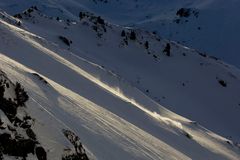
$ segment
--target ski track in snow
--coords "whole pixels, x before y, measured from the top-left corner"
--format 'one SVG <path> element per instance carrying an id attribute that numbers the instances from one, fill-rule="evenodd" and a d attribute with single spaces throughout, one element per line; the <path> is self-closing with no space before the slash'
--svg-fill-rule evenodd
<path id="1" fill-rule="evenodd" d="M 56 111 L 53 107 L 49 106 L 45 107 L 40 104 L 45 102 L 39 102 L 35 99 L 40 97 L 33 98 L 33 93 L 30 98 L 35 102 L 49 114 L 65 126 L 69 128 L 68 126 L 73 126 L 78 124 L 85 125 L 101 135 L 108 138 L 113 142 L 117 143 L 124 148 L 125 152 L 128 152 L 134 155 L 136 159 L 185 159 L 191 159 L 180 153 L 163 142 L 131 124 L 117 116 L 111 113 L 99 106 L 93 103 L 73 92 L 68 90 L 60 85 L 48 79 L 47 79 L 50 83 L 59 93 L 63 94 L 65 101 L 68 105 L 65 109 L 70 113 L 77 117 L 78 122 L 74 121 L 77 119 L 71 119 L 67 120 L 68 117 L 58 117 L 59 115 L 55 115 Z M 1 60 L 5 59 L 5 63 L 11 61 L 11 60 L 4 58 L 0 54 Z M 19 68 L 23 69 L 22 66 L 16 65 L 18 66 L 11 66 L 14 68 Z M 28 69 L 27 72 L 34 72 Z M 63 121 L 69 122 L 69 124 L 64 123 Z"/>

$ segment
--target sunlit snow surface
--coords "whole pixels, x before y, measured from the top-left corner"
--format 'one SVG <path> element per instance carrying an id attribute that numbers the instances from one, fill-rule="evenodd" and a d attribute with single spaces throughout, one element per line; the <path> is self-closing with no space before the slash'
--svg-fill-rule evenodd
<path id="1" fill-rule="evenodd" d="M 123 28 L 119 26 L 110 25 L 102 38 L 98 38 L 92 28 L 81 23 L 72 24 L 65 29 L 66 25 L 65 21 L 50 20 L 35 14 L 34 24 L 31 20 L 23 20 L 23 30 L 9 23 L 16 20 L 11 18 L 0 20 L 0 67 L 8 76 L 11 80 L 21 82 L 30 96 L 27 106 L 27 110 L 36 120 L 35 130 L 41 142 L 48 151 L 48 159 L 60 159 L 62 151 L 69 144 L 64 140 L 61 132 L 62 128 L 69 128 L 77 133 L 86 149 L 89 156 L 93 159 L 111 160 L 124 159 L 195 159 L 228 159 L 239 160 L 240 150 L 234 143 L 239 141 L 239 112 L 238 103 L 240 71 L 222 62 L 200 56 L 193 50 L 162 39 L 158 42 L 155 36 L 143 31 L 137 31 L 138 36 L 144 36 L 142 41 L 149 40 L 151 51 L 160 58 L 156 59 L 149 55 L 139 43 L 130 41 L 128 46 L 119 47 L 121 40 L 120 34 Z M 71 39 L 73 43 L 69 49 L 57 38 L 61 34 Z M 167 42 L 172 44 L 172 57 L 166 57 L 162 52 Z M 44 84 L 31 74 L 36 72 L 43 77 L 50 84 Z M 216 77 L 223 78 L 229 85 L 224 89 L 218 82 Z M 229 141 L 227 136 L 233 136 L 234 142 Z M 184 81 L 186 87 L 181 86 Z M 140 78 L 140 83 L 135 82 Z"/>

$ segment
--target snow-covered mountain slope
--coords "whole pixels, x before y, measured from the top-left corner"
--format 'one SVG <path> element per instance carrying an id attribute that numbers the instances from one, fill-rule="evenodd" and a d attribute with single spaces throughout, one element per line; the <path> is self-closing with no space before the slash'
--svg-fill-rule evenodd
<path id="1" fill-rule="evenodd" d="M 134 26 L 155 32 L 164 37 L 178 42 L 185 45 L 199 50 L 220 58 L 227 62 L 240 68 L 240 59 L 239 48 L 240 34 L 238 30 L 240 26 L 240 21 L 236 16 L 240 14 L 239 9 L 240 5 L 240 1 L 236 0 L 176 0 L 167 1 L 165 0 L 145 0 L 131 1 L 121 0 L 119 1 L 109 1 L 106 3 L 99 2 L 94 4 L 89 1 L 85 5 L 93 11 L 107 18 L 114 23 L 129 26 Z M 183 8 L 192 15 L 184 17 L 186 16 L 177 15 L 178 11 Z"/>
<path id="2" fill-rule="evenodd" d="M 119 1 L 109 1 L 106 3 L 99 2 L 95 4 L 88 2 L 89 3 L 84 5 L 115 23 L 129 26 L 135 26 L 139 28 L 143 28 L 155 32 L 164 37 L 178 42 L 187 46 L 206 52 L 238 67 L 239 69 L 240 65 L 239 61 L 240 59 L 239 48 L 240 34 L 238 30 L 240 26 L 240 20 L 237 18 L 233 18 L 240 14 L 239 11 L 240 1 L 236 0 L 230 0 L 226 1 L 222 0 L 174 0 L 170 1 L 162 0 L 145 0 L 131 1 L 121 0 Z M 177 15 L 177 12 L 183 7 L 188 13 L 189 11 L 191 15 L 186 17 Z"/>
<path id="3" fill-rule="evenodd" d="M 240 14 L 239 13 L 240 1 L 231 0 L 229 1 L 223 1 L 221 0 L 209 1 L 201 3 L 203 2 L 189 5 L 187 4 L 168 12 L 169 16 L 168 17 L 156 14 L 144 19 L 144 20 L 137 22 L 136 26 L 154 31 L 156 31 L 161 35 L 167 38 L 196 49 L 209 53 L 214 56 L 218 57 L 229 63 L 233 64 L 239 68 L 240 66 L 239 59 L 240 61 L 239 47 L 240 35 L 238 29 L 240 26 L 240 20 L 237 18 L 233 18 Z M 186 17 L 177 15 L 176 14 L 182 7 L 187 11 L 185 12 L 190 12 L 191 15 Z M 193 15 L 197 12 L 197 16 Z"/>
<path id="4" fill-rule="evenodd" d="M 90 159 L 101 159 L 105 160 L 120 159 L 204 159 L 238 159 L 240 155 L 239 143 L 239 100 L 238 96 L 240 91 L 239 85 L 240 71 L 215 58 L 166 40 L 148 32 L 118 26 L 108 23 L 100 17 L 88 13 L 82 12 L 80 22 L 71 21 L 45 15 L 38 7 L 33 7 L 21 14 L 17 14 L 15 19 L 2 11 L 0 23 L 0 68 L 12 82 L 19 81 L 30 97 L 26 104 L 27 113 L 35 118 L 37 122 L 33 128 L 49 159 L 60 159 L 66 149 L 72 146 L 61 131 L 67 129 L 79 136 Z"/>
<path id="5" fill-rule="evenodd" d="M 238 98 L 239 90 L 239 72 L 238 70 L 202 53 L 183 47 L 173 42 L 166 41 L 150 33 L 139 30 L 134 30 L 112 25 L 105 22 L 100 25 L 98 18 L 88 13 L 83 17 L 80 23 L 52 19 L 41 14 L 39 11 L 33 10 L 29 15 L 22 15 L 23 27 L 35 34 L 39 35 L 47 40 L 47 42 L 41 39 L 37 41 L 43 42 L 48 47 L 53 45 L 58 53 L 71 54 L 72 58 L 69 60 L 78 63 L 79 56 L 89 60 L 94 63 L 110 71 L 129 82 L 157 102 L 166 106 L 173 111 L 198 122 L 220 134 L 222 134 L 226 137 L 230 136 L 239 140 L 239 128 L 236 126 L 217 125 L 216 122 L 222 124 L 226 122 L 221 116 L 228 117 L 228 124 L 234 124 L 239 113 L 239 102 Z M 164 51 L 169 43 L 170 47 L 169 56 Z M 131 34 L 136 34 L 136 39 L 131 40 Z M 202 114 L 198 113 L 204 113 L 208 118 L 202 118 Z M 216 116 L 211 116 L 213 112 L 217 112 Z M 222 86 L 221 82 L 226 83 L 227 86 Z M 101 79 L 105 80 L 103 75 Z M 64 42 L 62 38 L 66 38 Z M 54 44 L 46 44 L 50 42 Z M 208 111 L 210 107 L 212 111 Z M 59 47 L 64 50 L 59 50 Z M 226 132 L 226 127 L 229 127 Z M 222 115 L 223 111 L 225 115 Z"/>
<path id="6" fill-rule="evenodd" d="M 236 0 L 173 0 L 169 1 L 165 0 L 111 0 L 113 1 L 105 0 L 67 0 L 27 0 L 2 0 L 0 6 L 13 15 L 33 5 L 37 5 L 43 12 L 50 16 L 59 17 L 66 19 L 78 20 L 79 11 L 89 11 L 102 16 L 110 22 L 127 26 L 133 26 L 155 32 L 164 37 L 173 40 L 190 47 L 210 54 L 238 67 L 240 67 L 239 61 L 240 57 L 238 45 L 240 36 L 238 30 L 240 26 L 240 20 L 235 16 L 239 15 L 239 11 L 240 1 Z M 185 12 L 190 12 L 185 15 L 181 14 L 176 15 L 181 8 L 185 9 Z"/>
<path id="7" fill-rule="evenodd" d="M 61 152 L 58 151 L 57 157 L 55 147 L 62 149 L 57 146 L 53 146 L 56 142 L 61 144 L 64 142 L 58 140 L 61 129 L 68 128 L 74 131 L 80 136 L 83 143 L 89 151 L 93 158 L 102 159 L 199 159 L 206 157 L 213 159 L 237 159 L 239 155 L 239 149 L 230 141 L 224 138 L 220 137 L 196 124 L 169 111 L 154 102 L 136 89 L 96 66 L 82 60 L 78 60 L 78 66 L 61 57 L 43 46 L 34 40 L 35 36 L 27 32 L 14 27 L 1 21 L 1 30 L 12 42 L 3 44 L 8 48 L 8 53 L 1 51 L 1 52 L 34 69 L 35 71 L 29 69 L 1 54 L 1 68 L 12 80 L 17 81 L 23 84 L 30 97 L 28 104 L 28 112 L 44 126 L 46 126 L 49 132 L 43 131 L 38 133 L 41 138 L 51 137 L 46 141 L 42 140 L 43 145 L 48 152 L 50 159 L 59 159 Z M 33 75 L 37 71 L 47 76 L 53 80 L 43 76 L 43 80 L 39 81 L 39 76 Z M 96 77 L 105 75 L 105 83 Z M 119 89 L 125 89 L 126 95 L 120 92 Z M 17 52 L 11 51 L 10 48 L 19 50 Z M 36 134 L 40 130 L 37 125 Z M 12 43 L 16 47 L 9 47 Z M 44 133 L 52 133 L 49 136 Z M 115 86 L 120 87 L 117 90 Z"/>

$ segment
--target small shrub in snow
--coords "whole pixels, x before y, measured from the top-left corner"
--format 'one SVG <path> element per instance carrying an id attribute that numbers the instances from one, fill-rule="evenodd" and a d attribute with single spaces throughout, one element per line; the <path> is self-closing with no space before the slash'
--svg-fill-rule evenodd
<path id="1" fill-rule="evenodd" d="M 4 97 L 5 88 L 4 85 L 0 84 L 0 99 L 3 99 Z"/>
<path id="2" fill-rule="evenodd" d="M 175 23 L 179 24 L 180 23 L 180 19 L 178 19 L 174 20 Z"/>
<path id="3" fill-rule="evenodd" d="M 25 91 L 22 87 L 20 83 L 17 82 L 16 85 L 15 90 L 17 103 L 19 106 L 23 106 L 25 102 L 29 99 L 29 97 Z"/>
<path id="4" fill-rule="evenodd" d="M 23 18 L 21 14 L 17 14 L 13 16 L 16 18 L 21 19 Z"/>
<path id="5" fill-rule="evenodd" d="M 46 152 L 43 147 L 39 146 L 37 148 L 36 146 L 35 153 L 36 151 L 36 155 L 38 159 L 39 160 L 47 160 L 47 156 Z"/>
<path id="6" fill-rule="evenodd" d="M 170 53 L 171 47 L 169 43 L 167 43 L 163 51 L 167 56 L 170 56 Z"/>
<path id="7" fill-rule="evenodd" d="M 70 46 L 72 43 L 72 41 L 63 36 L 59 36 L 59 39 L 67 45 Z"/>
<path id="8" fill-rule="evenodd" d="M 190 133 L 185 132 L 184 134 L 188 139 L 192 139 L 193 138 L 192 135 L 188 134 Z"/>
<path id="9" fill-rule="evenodd" d="M 122 30 L 121 35 L 123 38 L 124 36 L 125 38 L 126 34 L 124 30 Z"/>
<path id="10" fill-rule="evenodd" d="M 123 38 L 125 39 L 123 40 L 126 46 L 127 44 L 128 46 L 128 42 L 127 38 Z"/>
<path id="11" fill-rule="evenodd" d="M 232 142 L 227 140 L 226 143 L 230 145 L 231 147 L 233 145 Z"/>
<path id="12" fill-rule="evenodd" d="M 208 56 L 204 53 L 199 52 L 199 55 L 205 58 Z"/>
<path id="13" fill-rule="evenodd" d="M 129 38 L 132 40 L 136 40 L 136 33 L 133 31 L 131 31 Z"/>
<path id="14" fill-rule="evenodd" d="M 182 17 L 189 17 L 191 13 L 191 10 L 187 8 L 182 8 L 178 10 L 176 14 L 177 16 Z"/>
<path id="15" fill-rule="evenodd" d="M 152 34 L 156 35 L 157 33 L 157 31 L 153 31 Z"/>
<path id="16" fill-rule="evenodd" d="M 104 25 L 105 24 L 104 19 L 102 19 L 99 15 L 97 18 L 97 23 L 98 23 L 102 25 Z"/>
<path id="17" fill-rule="evenodd" d="M 224 87 L 227 87 L 227 83 L 223 80 L 218 80 L 219 84 Z"/>
<path id="18" fill-rule="evenodd" d="M 34 140 L 36 140 L 36 135 L 31 128 L 28 128 L 26 131 L 27 136 L 31 139 Z"/>
<path id="19" fill-rule="evenodd" d="M 217 57 L 213 56 L 209 56 L 209 58 L 216 60 L 216 61 L 219 60 Z"/>
<path id="20" fill-rule="evenodd" d="M 19 21 L 15 24 L 17 24 L 17 26 L 21 26 L 21 22 Z"/>
<path id="21" fill-rule="evenodd" d="M 145 48 L 148 49 L 149 49 L 149 42 L 147 40 L 144 44 Z"/>
<path id="22" fill-rule="evenodd" d="M 80 12 L 79 15 L 80 20 L 82 20 L 85 16 L 86 15 L 82 12 Z"/>

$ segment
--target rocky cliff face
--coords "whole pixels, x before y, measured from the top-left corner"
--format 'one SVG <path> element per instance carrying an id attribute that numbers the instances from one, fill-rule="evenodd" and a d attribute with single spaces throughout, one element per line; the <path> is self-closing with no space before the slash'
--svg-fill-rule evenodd
<path id="1" fill-rule="evenodd" d="M 29 97 L 27 93 L 18 81 L 15 85 L 6 75 L 6 74 L 0 71 L 0 159 L 3 160 L 6 156 L 18 158 L 22 158 L 23 160 L 30 159 L 47 160 L 47 152 L 45 148 L 41 144 L 41 143 L 33 130 L 34 124 L 35 119 L 24 110 L 27 108 L 26 102 L 28 101 Z M 63 130 L 62 132 L 69 141 L 74 146 L 74 150 L 69 149 L 62 152 L 62 160 L 89 160 L 82 145 L 79 138 L 73 132 L 69 130 Z"/>

